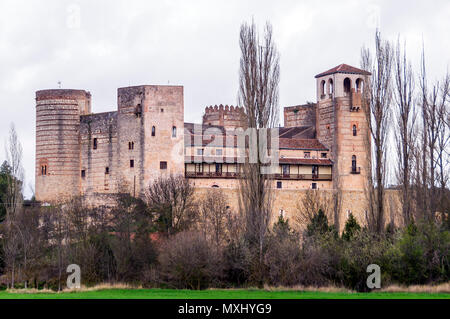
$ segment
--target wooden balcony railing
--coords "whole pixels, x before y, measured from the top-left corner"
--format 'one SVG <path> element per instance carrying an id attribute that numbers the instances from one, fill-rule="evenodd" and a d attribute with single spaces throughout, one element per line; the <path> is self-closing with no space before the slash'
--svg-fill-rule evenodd
<path id="1" fill-rule="evenodd" d="M 192 178 L 237 178 L 239 174 L 238 173 L 226 172 L 185 172 L 185 177 Z"/>
<path id="2" fill-rule="evenodd" d="M 313 174 L 273 174 L 271 177 L 275 179 L 288 180 L 314 180 L 325 181 L 332 180 L 332 174 L 317 174 L 319 175 Z M 185 172 L 185 177 L 190 178 L 240 178 L 242 174 L 236 173 L 224 172 L 220 173 L 212 172 Z"/>

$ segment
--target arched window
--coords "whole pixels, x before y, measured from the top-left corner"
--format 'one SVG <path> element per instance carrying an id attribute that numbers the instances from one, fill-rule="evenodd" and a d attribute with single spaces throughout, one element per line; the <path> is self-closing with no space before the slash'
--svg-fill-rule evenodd
<path id="1" fill-rule="evenodd" d="M 354 124 L 352 128 L 353 134 L 353 136 L 357 136 L 357 128 L 355 124 Z"/>
<path id="2" fill-rule="evenodd" d="M 151 136 L 155 136 L 155 132 L 156 130 L 155 126 L 152 126 L 151 135 Z"/>
<path id="3" fill-rule="evenodd" d="M 322 80 L 320 86 L 320 92 L 321 96 L 325 95 L 325 87 L 326 83 L 325 80 Z"/>
<path id="4" fill-rule="evenodd" d="M 333 94 L 334 93 L 333 80 L 331 79 L 329 79 L 328 84 L 328 92 L 329 94 Z"/>
<path id="5" fill-rule="evenodd" d="M 357 162 L 356 161 L 356 157 L 354 154 L 352 157 L 352 171 L 355 172 L 356 172 L 357 168 L 356 167 Z"/>
<path id="6" fill-rule="evenodd" d="M 362 92 L 364 87 L 364 81 L 360 78 L 358 78 L 355 83 L 356 85 L 356 91 L 358 92 Z"/>
<path id="7" fill-rule="evenodd" d="M 350 93 L 351 89 L 351 80 L 349 78 L 345 78 L 343 83 L 344 87 L 344 92 L 346 95 Z"/>
<path id="8" fill-rule="evenodd" d="M 173 126 L 172 129 L 172 137 L 174 137 L 175 138 L 177 134 L 176 129 L 177 131 L 176 126 Z"/>

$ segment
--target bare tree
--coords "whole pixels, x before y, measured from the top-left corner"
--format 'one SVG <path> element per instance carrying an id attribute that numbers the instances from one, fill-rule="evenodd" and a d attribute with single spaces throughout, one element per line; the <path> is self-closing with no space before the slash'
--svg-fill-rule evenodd
<path id="1" fill-rule="evenodd" d="M 11 273 L 11 287 L 15 286 L 16 265 L 19 252 L 18 250 L 20 243 L 24 241 L 24 237 L 19 228 L 17 222 L 17 216 L 22 208 L 23 197 L 22 196 L 22 189 L 24 174 L 22 163 L 22 147 L 17 134 L 14 124 L 11 124 L 9 138 L 5 145 L 5 151 L 10 174 L 6 174 L 7 184 L 6 194 L 4 196 L 3 202 L 5 205 L 6 214 L 3 229 L 4 234 L 3 238 L 4 242 L 5 261 Z"/>
<path id="2" fill-rule="evenodd" d="M 416 140 L 416 127 L 415 129 L 417 115 L 414 102 L 414 74 L 411 65 L 407 60 L 405 48 L 403 52 L 398 41 L 395 53 L 394 73 L 395 83 L 394 89 L 395 103 L 395 140 L 397 148 L 398 160 L 396 175 L 397 181 L 401 185 L 402 193 L 402 206 L 403 218 L 405 225 L 412 221 L 411 210 L 411 182 L 412 160 L 414 144 Z"/>
<path id="3" fill-rule="evenodd" d="M 256 253 L 255 258 L 256 264 L 255 269 L 261 269 L 263 264 L 263 251 L 267 237 L 271 211 L 271 179 L 269 174 L 262 174 L 263 163 L 260 152 L 268 139 L 262 140 L 259 133 L 265 129 L 274 127 L 278 122 L 278 96 L 279 74 L 279 56 L 272 37 L 272 28 L 270 24 L 266 24 L 262 44 L 253 21 L 251 25 L 245 23 L 241 26 L 240 35 L 240 45 L 241 53 L 239 78 L 240 82 L 239 89 L 239 104 L 243 106 L 246 117 L 246 123 L 256 141 L 250 143 L 250 148 L 246 149 L 246 163 L 242 165 L 243 177 L 240 181 L 240 209 L 245 217 L 245 233 L 250 245 Z M 257 280 L 261 285 L 263 279 L 260 275 Z M 255 160 L 250 161 L 250 154 Z"/>
<path id="4" fill-rule="evenodd" d="M 217 249 L 222 246 L 229 235 L 227 227 L 229 223 L 232 214 L 227 204 L 228 199 L 225 194 L 217 189 L 212 189 L 207 192 L 199 206 L 200 206 L 200 229 L 206 237 L 214 242 Z"/>
<path id="5" fill-rule="evenodd" d="M 441 127 L 438 133 L 437 150 L 437 163 L 439 179 L 439 199 L 440 207 L 437 208 L 442 212 L 449 211 L 450 207 L 449 198 L 446 196 L 448 184 L 450 179 L 450 152 L 449 148 L 450 142 L 450 74 L 447 73 L 442 83 L 441 90 L 441 102 L 438 109 L 438 120 Z"/>
<path id="6" fill-rule="evenodd" d="M 422 172 L 421 184 L 422 202 L 422 209 L 428 218 L 434 218 L 438 205 L 443 198 L 446 185 L 446 170 L 447 164 L 445 161 L 446 156 L 445 152 L 450 138 L 447 131 L 448 111 L 448 98 L 450 91 L 450 75 L 447 73 L 443 80 L 435 83 L 429 88 L 427 80 L 425 57 L 424 49 L 422 55 L 420 80 L 421 92 L 420 98 L 421 102 L 422 128 L 422 160 L 421 164 Z M 438 192 L 438 183 L 440 187 Z"/>
<path id="7" fill-rule="evenodd" d="M 362 48 L 361 60 L 362 68 L 372 73 L 371 81 L 366 81 L 367 85 L 364 88 L 362 106 L 366 114 L 370 135 L 371 143 L 367 143 L 373 146 L 374 159 L 371 164 L 374 176 L 369 178 L 369 207 L 368 224 L 371 229 L 380 233 L 384 230 L 384 192 L 386 180 L 386 159 L 387 141 L 391 116 L 390 112 L 392 97 L 391 73 L 393 60 L 393 52 L 390 43 L 382 39 L 378 29 L 375 35 L 375 55 L 373 60 L 370 50 L 366 48 Z"/>
<path id="8" fill-rule="evenodd" d="M 293 216 L 293 220 L 299 230 L 305 229 L 308 224 L 315 215 L 321 210 L 324 212 L 328 219 L 332 219 L 334 211 L 334 196 L 338 195 L 331 193 L 327 193 L 322 191 L 312 190 L 310 189 L 305 192 L 305 195 L 301 198 L 297 204 L 297 213 Z"/>
<path id="9" fill-rule="evenodd" d="M 189 228 L 193 221 L 196 213 L 196 204 L 193 196 L 194 190 L 190 182 L 181 175 L 176 176 L 171 175 L 167 177 L 160 177 L 150 185 L 145 193 L 145 198 L 150 210 L 158 215 L 158 220 L 164 232 L 168 235 Z"/>

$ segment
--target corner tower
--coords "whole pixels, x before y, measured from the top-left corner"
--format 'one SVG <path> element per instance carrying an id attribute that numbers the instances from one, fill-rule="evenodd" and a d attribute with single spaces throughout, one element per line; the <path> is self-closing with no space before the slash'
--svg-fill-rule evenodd
<path id="1" fill-rule="evenodd" d="M 330 149 L 333 162 L 333 185 L 334 189 L 351 191 L 364 189 L 368 174 L 368 165 L 370 158 L 370 145 L 367 138 L 368 130 L 368 125 L 365 113 L 362 107 L 361 101 L 364 85 L 370 78 L 371 73 L 345 64 L 341 64 L 329 70 L 316 75 L 317 93 L 316 126 L 318 139 Z"/>
<path id="2" fill-rule="evenodd" d="M 71 90 L 56 89 L 36 91 L 36 162 L 35 179 L 36 199 L 40 201 L 51 202 L 80 194 L 80 116 L 91 113 L 91 94 L 83 90 Z"/>

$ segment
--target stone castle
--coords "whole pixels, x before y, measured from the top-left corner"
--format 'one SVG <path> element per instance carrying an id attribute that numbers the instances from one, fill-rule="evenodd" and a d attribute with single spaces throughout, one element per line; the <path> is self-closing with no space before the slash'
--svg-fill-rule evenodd
<path id="1" fill-rule="evenodd" d="M 142 85 L 118 89 L 118 111 L 102 113 L 91 113 L 91 95 L 88 91 L 59 89 L 36 91 L 36 200 L 43 202 L 51 202 L 74 196 L 87 196 L 100 203 L 110 195 L 126 192 L 138 197 L 154 179 L 166 174 L 182 174 L 191 181 L 200 194 L 213 187 L 221 188 L 229 195 L 231 207 L 237 207 L 237 189 L 240 172 L 239 149 L 235 142 L 227 140 L 234 129 L 243 126 L 242 116 L 244 108 L 225 105 L 206 107 L 201 126 L 184 122 L 183 86 Z M 368 167 L 368 148 L 365 137 L 368 132 L 366 118 L 361 106 L 361 96 L 364 83 L 370 79 L 370 73 L 345 64 L 336 67 L 315 76 L 317 87 L 317 102 L 284 108 L 284 127 L 279 127 L 279 166 L 274 175 L 273 187 L 275 192 L 274 217 L 279 212 L 293 213 L 299 199 L 309 189 L 330 192 L 343 192 L 339 219 L 344 220 L 350 211 L 361 220 L 365 219 L 364 186 L 367 181 Z"/>

